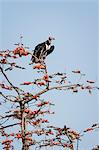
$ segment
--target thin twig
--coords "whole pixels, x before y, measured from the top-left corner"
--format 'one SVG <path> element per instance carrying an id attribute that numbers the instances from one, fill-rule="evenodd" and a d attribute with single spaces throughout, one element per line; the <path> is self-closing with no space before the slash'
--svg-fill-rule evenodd
<path id="1" fill-rule="evenodd" d="M 20 98 L 20 96 L 18 89 L 10 82 L 10 81 L 7 76 L 4 72 L 1 66 L 0 65 L 0 69 L 2 73 L 8 82 L 11 86 L 17 93 Z"/>
<path id="2" fill-rule="evenodd" d="M 18 125 L 20 125 L 20 123 L 17 123 L 9 125 L 5 126 L 2 126 L 0 129 L 1 130 L 7 128 Z"/>
<path id="3" fill-rule="evenodd" d="M 41 91 L 36 94 L 35 95 L 35 96 L 39 96 L 49 91 L 57 89 L 55 90 L 59 90 L 65 88 L 76 87 L 81 86 L 83 85 L 73 84 L 72 84 L 70 85 L 56 86 L 47 88 Z M 29 102 L 34 98 L 32 98 L 26 101 L 25 102 L 25 103 Z"/>

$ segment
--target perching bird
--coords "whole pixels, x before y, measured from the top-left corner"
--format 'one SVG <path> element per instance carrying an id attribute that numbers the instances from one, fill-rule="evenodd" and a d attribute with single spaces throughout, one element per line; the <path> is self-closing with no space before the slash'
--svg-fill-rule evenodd
<path id="1" fill-rule="evenodd" d="M 44 42 L 39 44 L 36 46 L 31 59 L 32 63 L 43 63 L 46 58 L 46 56 L 53 52 L 54 48 L 54 45 L 51 46 L 52 40 L 55 40 L 55 38 L 51 37 L 49 37 L 47 41 Z"/>

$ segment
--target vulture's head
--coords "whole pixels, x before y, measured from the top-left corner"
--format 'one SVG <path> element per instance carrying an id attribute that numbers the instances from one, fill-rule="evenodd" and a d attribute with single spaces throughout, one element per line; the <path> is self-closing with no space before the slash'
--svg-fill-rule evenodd
<path id="1" fill-rule="evenodd" d="M 51 41 L 56 39 L 53 37 L 49 37 L 48 40 Z"/>

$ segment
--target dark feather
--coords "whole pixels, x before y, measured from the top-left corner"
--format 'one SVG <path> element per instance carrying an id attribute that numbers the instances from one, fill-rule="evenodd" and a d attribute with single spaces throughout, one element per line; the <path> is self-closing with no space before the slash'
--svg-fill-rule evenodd
<path id="1" fill-rule="evenodd" d="M 44 61 L 46 58 L 46 56 L 53 52 L 54 49 L 54 45 L 50 47 L 51 43 L 49 40 L 46 41 L 37 45 L 34 50 L 33 55 L 31 59 L 31 60 L 33 63 L 37 63 L 44 62 Z M 47 44 L 50 48 L 48 50 L 46 47 Z"/>

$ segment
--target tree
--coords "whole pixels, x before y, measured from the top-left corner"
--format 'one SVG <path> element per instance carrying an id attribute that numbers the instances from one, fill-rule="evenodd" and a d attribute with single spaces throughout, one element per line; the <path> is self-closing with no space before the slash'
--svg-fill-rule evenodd
<path id="1" fill-rule="evenodd" d="M 47 119 L 47 115 L 50 115 L 56 113 L 51 110 L 51 108 L 54 104 L 49 100 L 50 99 L 46 100 L 41 96 L 46 94 L 47 92 L 55 90 L 60 91 L 60 90 L 64 91 L 68 91 L 68 90 L 72 92 L 77 93 L 81 90 L 87 90 L 91 95 L 92 89 L 99 89 L 95 85 L 94 81 L 87 80 L 85 86 L 81 81 L 82 77 L 85 76 L 80 70 L 73 70 L 71 74 L 75 74 L 80 77 L 79 82 L 73 84 L 70 82 L 66 73 L 57 72 L 50 75 L 47 68 L 46 64 L 36 64 L 34 65 L 24 64 L 26 57 L 30 56 L 31 52 L 24 46 L 22 42 L 18 43 L 20 44 L 15 44 L 16 46 L 15 50 L 10 51 L 10 50 L 1 51 L 0 54 L 1 59 L 0 62 L 0 72 L 4 81 L 3 84 L 0 80 L 0 88 L 1 86 L 0 97 L 1 95 L 0 105 L 2 112 L 0 115 L 0 126 L 1 142 L 3 149 L 8 150 L 14 149 L 15 142 L 19 143 L 20 140 L 21 144 L 20 149 L 25 150 L 29 150 L 31 147 L 36 150 L 41 149 L 44 147 L 52 147 L 56 146 L 61 147 L 68 149 L 74 150 L 76 142 L 76 149 L 78 150 L 79 144 L 80 139 L 81 140 L 82 136 L 88 132 L 95 130 L 99 128 L 99 124 L 94 124 L 90 127 L 82 131 L 82 133 L 79 133 L 73 130 L 69 127 L 65 125 L 61 128 L 50 124 L 49 120 Z M 21 76 L 18 74 L 29 68 L 28 67 L 34 71 L 36 75 L 36 79 L 35 76 L 32 81 L 25 81 L 17 84 L 17 75 Z M 20 72 L 15 76 L 16 83 L 13 83 L 11 78 L 8 76 L 12 74 L 20 68 Z M 8 111 L 3 110 L 3 106 L 8 106 Z M 18 64 L 18 60 L 24 59 L 22 64 Z M 32 92 L 29 87 L 33 87 Z"/>

